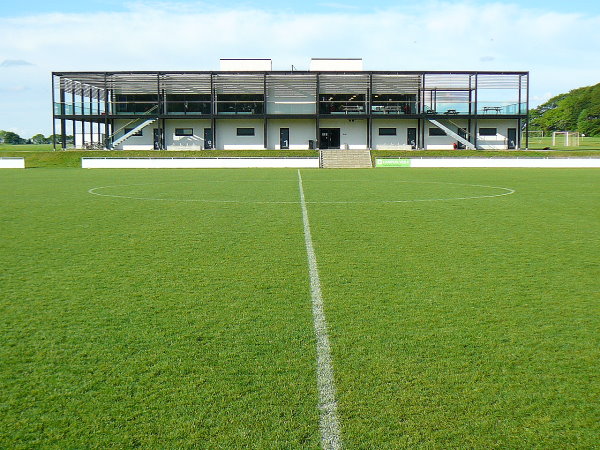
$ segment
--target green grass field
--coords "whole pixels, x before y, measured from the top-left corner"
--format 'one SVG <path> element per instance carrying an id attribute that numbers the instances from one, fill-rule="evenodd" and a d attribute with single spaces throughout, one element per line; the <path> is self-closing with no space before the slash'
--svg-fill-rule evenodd
<path id="1" fill-rule="evenodd" d="M 190 170 L 89 170 L 84 169 L 0 170 L 0 341 L 0 448 L 190 448 L 319 448 L 320 442 L 315 337 L 297 170 L 284 169 Z M 405 169 L 309 170 L 301 170 L 331 341 L 341 435 L 345 448 L 593 448 L 598 442 L 600 415 L 598 362 L 600 355 L 599 274 L 600 171 L 594 169 Z"/>

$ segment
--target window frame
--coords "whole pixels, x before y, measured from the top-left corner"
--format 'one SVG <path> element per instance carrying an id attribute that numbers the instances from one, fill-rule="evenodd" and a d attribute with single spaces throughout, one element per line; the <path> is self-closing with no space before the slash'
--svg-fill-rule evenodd
<path id="1" fill-rule="evenodd" d="M 498 129 L 496 128 L 487 127 L 481 128 L 480 126 L 479 131 L 479 136 L 491 136 L 496 137 L 498 134 Z M 493 133 L 486 131 L 488 130 L 492 130 L 494 131 Z M 484 130 L 486 130 L 485 134 L 481 132 Z"/>
<path id="2" fill-rule="evenodd" d="M 175 128 L 174 133 L 175 136 L 184 137 L 188 136 L 186 137 L 192 136 L 194 135 L 193 128 Z M 187 131 L 188 129 L 189 131 L 189 132 Z"/>
<path id="3" fill-rule="evenodd" d="M 236 130 L 236 136 L 241 137 L 248 137 L 255 136 L 255 127 L 237 127 Z M 252 131 L 251 132 L 242 132 L 242 130 Z"/>
<path id="4" fill-rule="evenodd" d="M 378 135 L 381 136 L 397 136 L 397 128 L 383 127 L 379 127 L 378 130 Z M 385 132 L 381 132 L 385 130 L 387 131 Z M 386 132 L 389 131 L 391 132 Z"/>

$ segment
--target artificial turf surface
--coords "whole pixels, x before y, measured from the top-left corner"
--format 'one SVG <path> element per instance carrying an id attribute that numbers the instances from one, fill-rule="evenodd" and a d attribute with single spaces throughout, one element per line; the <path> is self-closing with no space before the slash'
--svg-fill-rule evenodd
<path id="1" fill-rule="evenodd" d="M 315 367 L 316 357 L 309 284 L 296 170 L 113 170 L 37 169 L 0 171 L 0 447 L 200 447 L 317 448 L 320 444 Z M 367 169 L 359 170 L 301 170 L 332 345 L 342 439 L 347 448 L 423 447 L 518 448 L 594 447 L 600 431 L 598 362 L 600 329 L 598 253 L 600 171 L 596 169 Z M 515 194 L 462 200 L 456 198 L 506 194 L 498 186 L 515 190 Z"/>

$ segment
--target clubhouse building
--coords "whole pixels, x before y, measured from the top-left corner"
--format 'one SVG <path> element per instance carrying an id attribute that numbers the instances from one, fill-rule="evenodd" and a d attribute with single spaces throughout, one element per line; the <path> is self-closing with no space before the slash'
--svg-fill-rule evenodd
<path id="1" fill-rule="evenodd" d="M 312 58 L 309 70 L 273 71 L 271 59 L 222 59 L 220 71 L 154 72 L 52 72 L 54 134 L 62 135 L 60 146 L 64 149 L 67 135 L 74 135 L 76 148 L 105 148 L 118 150 L 287 149 L 517 149 L 528 146 L 521 139 L 521 130 L 528 126 L 529 72 L 431 71 L 363 71 L 362 59 L 332 59 Z"/>

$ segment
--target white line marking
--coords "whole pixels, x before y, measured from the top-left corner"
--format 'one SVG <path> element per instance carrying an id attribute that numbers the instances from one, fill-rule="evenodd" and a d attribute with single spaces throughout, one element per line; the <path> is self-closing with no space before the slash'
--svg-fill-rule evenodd
<path id="1" fill-rule="evenodd" d="M 487 188 L 503 190 L 504 192 L 497 194 L 460 197 L 395 200 L 350 201 L 310 201 L 304 203 L 311 204 L 364 204 L 397 203 L 430 202 L 441 201 L 466 200 L 501 197 L 513 194 L 517 191 L 504 187 L 473 184 L 454 183 L 450 182 L 422 181 L 389 181 L 395 183 L 418 183 L 441 184 Z M 297 204 L 297 201 L 258 201 L 195 199 L 160 198 L 146 197 L 139 197 L 114 194 L 106 194 L 98 192 L 98 190 L 117 187 L 139 186 L 161 184 L 159 183 L 144 183 L 142 184 L 118 185 L 113 185 L 90 188 L 87 192 L 90 194 L 105 197 L 139 200 L 160 201 L 187 202 L 220 203 L 259 204 Z M 366 181 L 368 180 L 325 180 L 328 181 L 342 181 L 347 182 Z M 247 180 L 234 180 L 231 182 L 242 181 L 249 181 Z M 224 182 L 220 180 L 216 182 Z"/>
<path id="2" fill-rule="evenodd" d="M 317 361 L 317 383 L 319 395 L 321 442 L 324 449 L 342 449 L 335 394 L 334 377 L 330 345 L 328 335 L 316 257 L 313 245 L 301 174 L 298 169 L 298 182 L 303 220 L 306 249 L 309 269 L 313 316 L 316 339 Z"/>

